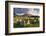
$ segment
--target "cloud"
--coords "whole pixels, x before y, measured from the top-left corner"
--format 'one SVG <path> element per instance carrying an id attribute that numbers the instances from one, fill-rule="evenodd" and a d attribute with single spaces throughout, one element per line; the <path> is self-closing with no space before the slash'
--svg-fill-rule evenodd
<path id="1" fill-rule="evenodd" d="M 19 15 L 30 14 L 35 15 L 39 15 L 39 9 L 37 8 L 14 8 L 14 15 Z"/>

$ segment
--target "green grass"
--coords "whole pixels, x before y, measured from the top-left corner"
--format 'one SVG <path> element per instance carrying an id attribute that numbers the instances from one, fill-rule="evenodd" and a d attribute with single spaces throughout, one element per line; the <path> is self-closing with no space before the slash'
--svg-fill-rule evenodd
<path id="1" fill-rule="evenodd" d="M 39 23 L 39 17 L 38 19 L 38 23 L 35 23 L 36 18 L 35 17 L 31 17 L 35 19 L 33 19 L 29 18 L 30 17 L 26 17 L 22 18 L 17 16 L 15 17 L 14 17 L 14 28 L 20 28 L 24 27 L 22 28 L 27 27 L 39 27 L 40 26 Z M 34 22 L 33 24 L 21 24 L 15 23 L 16 21 L 17 23 L 17 19 L 20 20 L 21 19 L 26 20 L 26 18 L 28 18 L 31 20 L 34 20 L 31 22 L 35 21 Z M 27 20 L 28 20 L 29 19 L 27 19 Z M 37 22 L 37 21 L 36 20 L 36 22 Z"/>
<path id="2" fill-rule="evenodd" d="M 24 25 L 22 25 L 14 23 L 14 28 L 20 27 L 24 27 Z"/>
<path id="3" fill-rule="evenodd" d="M 39 24 L 25 24 L 19 25 L 21 24 L 15 24 L 14 22 L 14 28 L 20 28 L 24 27 L 22 28 L 27 27 L 39 27 Z"/>
<path id="4" fill-rule="evenodd" d="M 39 27 L 39 24 L 27 24 L 23 27 Z"/>

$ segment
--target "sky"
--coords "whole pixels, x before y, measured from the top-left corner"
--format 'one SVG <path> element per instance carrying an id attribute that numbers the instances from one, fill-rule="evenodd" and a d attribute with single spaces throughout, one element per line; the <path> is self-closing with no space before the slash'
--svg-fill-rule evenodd
<path id="1" fill-rule="evenodd" d="M 37 8 L 16 8 L 12 9 L 14 10 L 14 15 L 21 15 L 28 14 L 39 15 L 39 9 Z"/>

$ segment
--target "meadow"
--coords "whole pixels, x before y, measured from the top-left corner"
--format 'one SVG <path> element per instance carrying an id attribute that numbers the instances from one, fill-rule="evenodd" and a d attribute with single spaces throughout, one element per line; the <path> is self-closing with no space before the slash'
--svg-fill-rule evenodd
<path id="1" fill-rule="evenodd" d="M 25 17 L 19 16 L 14 16 L 14 21 L 13 19 L 14 23 L 14 28 L 20 28 L 31 27 L 39 27 L 40 26 L 39 23 L 39 19 L 40 21 L 39 17 L 31 17 L 23 16 Z"/>

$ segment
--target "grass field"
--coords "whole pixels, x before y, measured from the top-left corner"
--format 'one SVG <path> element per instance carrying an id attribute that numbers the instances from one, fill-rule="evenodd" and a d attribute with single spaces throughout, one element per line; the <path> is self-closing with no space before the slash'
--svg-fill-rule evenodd
<path id="1" fill-rule="evenodd" d="M 20 19 L 24 19 L 25 20 L 26 18 L 24 17 L 24 18 L 20 18 L 20 17 L 14 17 L 14 28 L 24 28 L 24 27 L 39 27 L 40 25 L 39 25 L 39 18 L 36 19 L 36 18 L 33 17 L 33 18 L 29 18 L 30 19 L 34 20 L 34 23 L 33 24 L 31 23 L 31 24 L 24 24 L 23 22 L 22 24 L 16 23 L 15 22 L 17 22 L 17 18 L 19 21 Z M 35 21 L 35 20 L 38 20 L 38 24 L 37 21 Z M 27 19 L 28 19 L 28 18 Z M 34 18 L 34 19 L 33 19 Z M 31 21 L 32 22 L 32 21 Z"/>
<path id="2" fill-rule="evenodd" d="M 22 25 L 18 24 L 20 25 L 14 23 L 14 28 L 19 28 L 30 27 L 39 27 L 39 24 L 28 24 Z"/>

